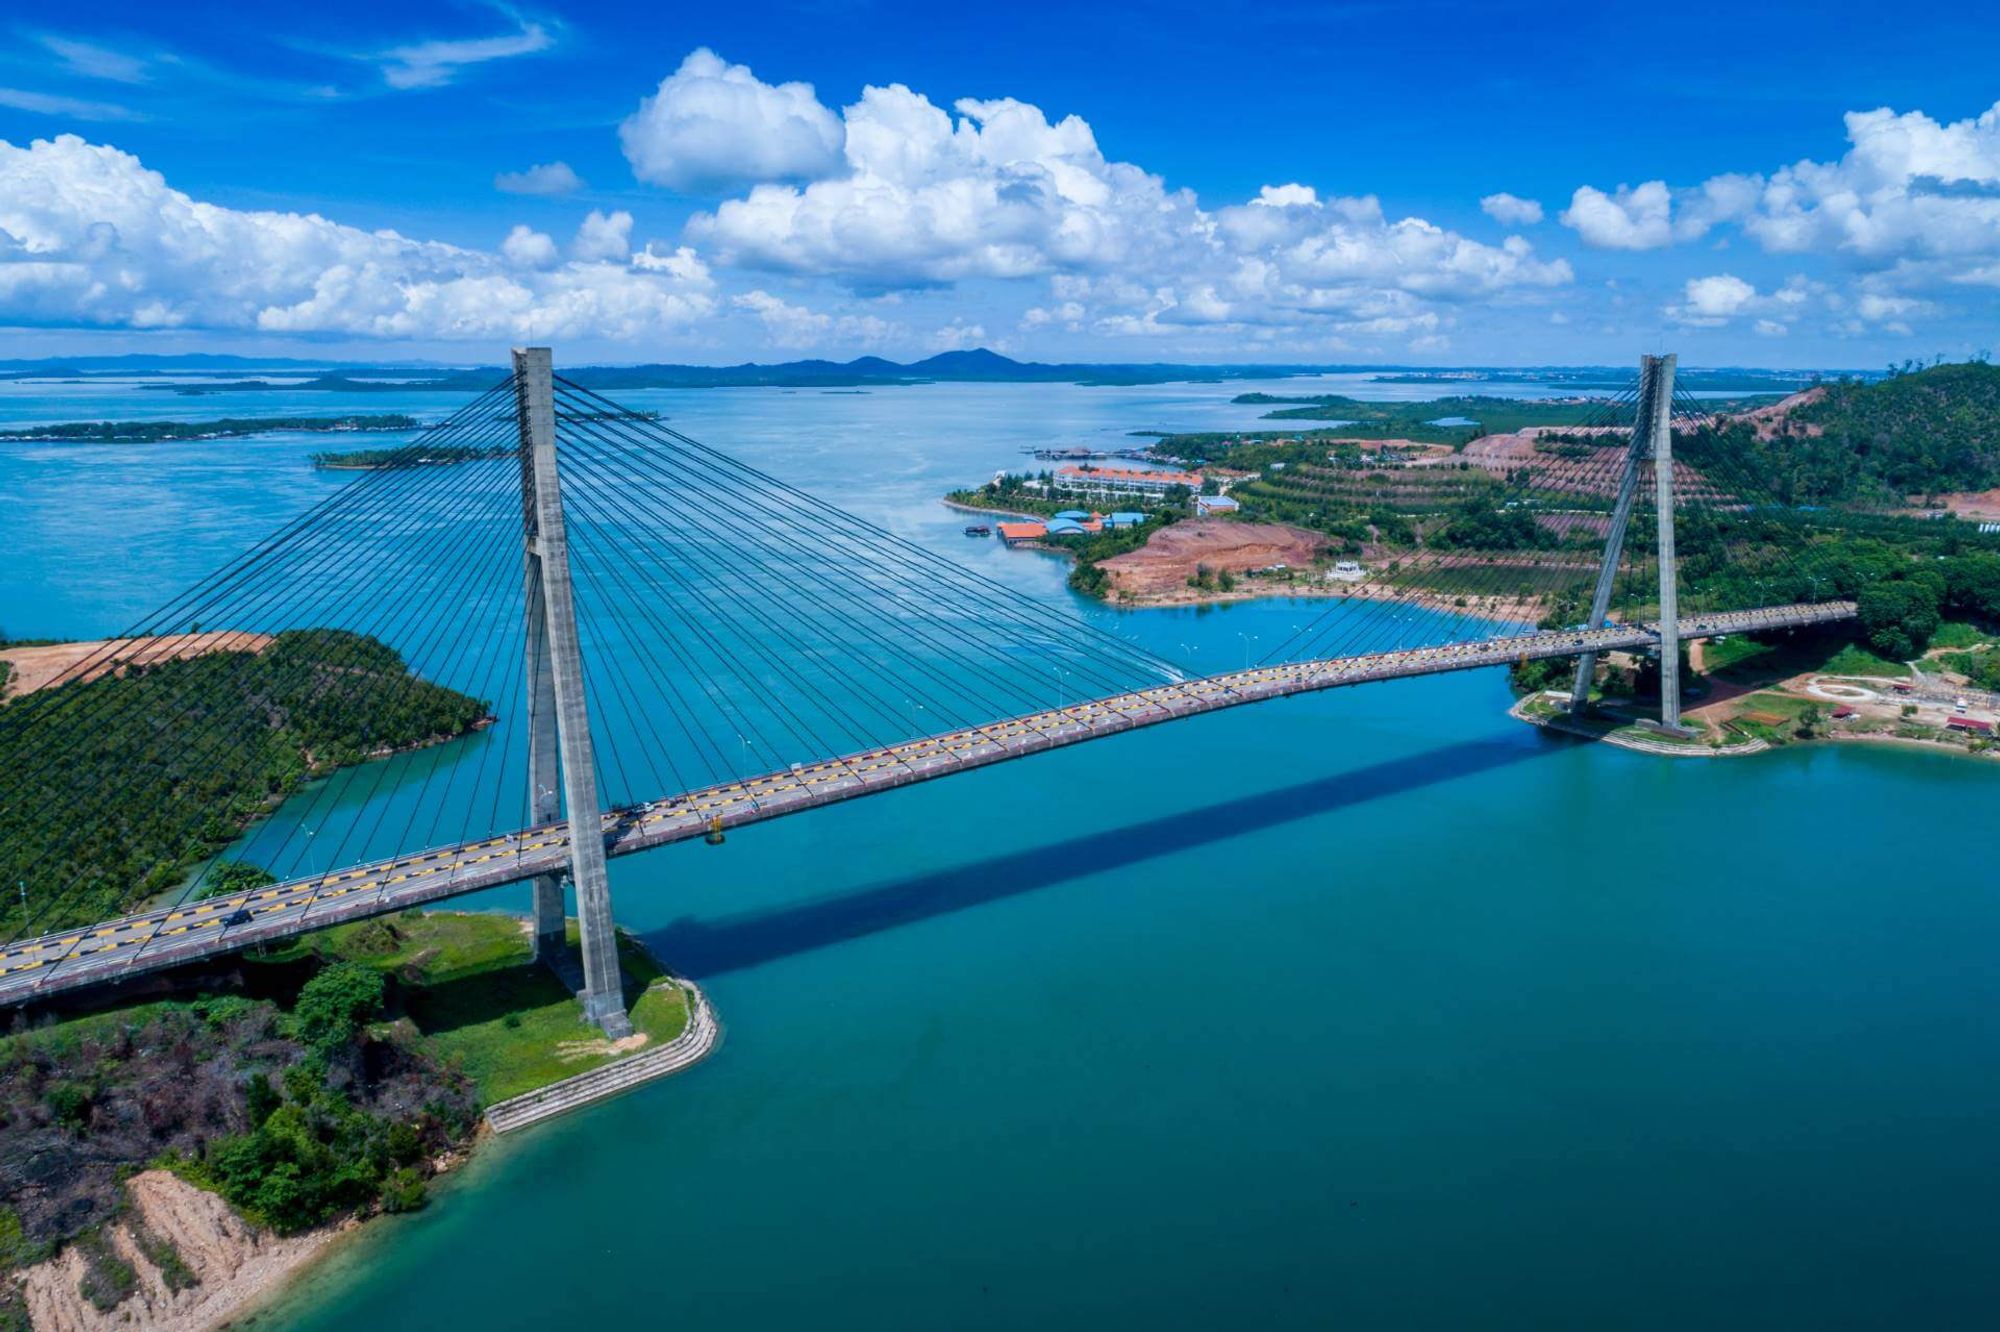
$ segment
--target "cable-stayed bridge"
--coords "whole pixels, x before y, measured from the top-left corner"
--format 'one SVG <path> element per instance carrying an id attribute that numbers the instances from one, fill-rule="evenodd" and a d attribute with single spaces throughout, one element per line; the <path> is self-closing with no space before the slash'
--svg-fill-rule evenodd
<path id="1" fill-rule="evenodd" d="M 1679 729 L 1679 644 L 1696 638 L 1832 624 L 1855 614 L 1797 510 L 1771 505 L 1695 404 L 1673 391 L 1673 358 L 1647 358 L 1637 381 L 1584 424 L 1491 475 L 1431 475 L 1441 509 L 1402 558 L 1382 559 L 1261 664 L 1199 677 L 1141 645 L 1011 589 L 553 375 L 547 349 L 529 349 L 503 383 L 67 673 L 55 686 L 0 708 L 0 856 L 20 886 L 19 920 L 0 956 L 0 1004 L 20 1004 L 506 883 L 531 882 L 538 954 L 558 961 L 571 896 L 580 926 L 584 1012 L 611 1031 L 623 1029 L 606 859 L 1218 710 L 1368 682 L 1575 657 L 1574 703 L 1585 704 L 1599 653 L 1646 652 L 1659 658 L 1661 727 Z M 275 761 L 245 775 L 261 802 L 208 771 L 242 750 L 245 699 L 255 719 L 307 755 L 307 777 Z M 202 656 L 134 668 L 132 643 L 204 633 Z M 1297 482 L 1326 503 L 1350 502 L 1353 479 L 1336 469 Z M 1520 608 L 1573 607 L 1568 627 L 1530 628 Z M 121 864 L 98 841 L 123 835 L 146 851 Z M 270 870 L 253 884 L 230 878 L 238 858 Z M 34 818 L 50 801 L 68 801 L 74 818 Z M 1362 487 L 1395 487 L 1395 474 L 1365 472 Z M 98 908 L 151 899 L 128 915 Z"/>

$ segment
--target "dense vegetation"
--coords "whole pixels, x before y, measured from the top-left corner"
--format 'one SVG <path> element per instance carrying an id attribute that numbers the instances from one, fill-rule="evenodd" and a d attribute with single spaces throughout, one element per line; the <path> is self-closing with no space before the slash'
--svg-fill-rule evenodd
<path id="1" fill-rule="evenodd" d="M 0 1274 L 34 1262 L 73 1241 L 86 1259 L 85 1294 L 101 1308 L 113 1308 L 132 1289 L 129 1264 L 100 1261 L 104 1226 L 125 1212 L 123 1180 L 131 1171 L 163 1164 L 221 1195 L 253 1222 L 290 1234 L 352 1211 L 405 1210 L 422 1205 L 431 1161 L 470 1136 L 480 1106 L 465 1076 L 436 1064 L 401 1028 L 373 1025 L 385 1006 L 384 975 L 349 961 L 322 967 L 265 967 L 275 998 L 231 994 L 155 1002 L 21 1031 L 0 1040 Z M 187 1270 L 169 1243 L 143 1237 L 141 1247 L 171 1281 Z"/>
<path id="2" fill-rule="evenodd" d="M 1788 503 L 1901 503 L 1905 497 L 1925 498 L 1956 491 L 1976 491 L 2000 485 L 2000 367 L 1972 362 L 1933 366 L 1873 382 L 1841 381 L 1827 383 L 1822 399 L 1796 407 L 1769 439 L 1759 439 L 1747 424 L 1732 427 L 1728 439 L 1752 458 L 1760 474 L 1770 479 L 1775 498 Z"/>
<path id="3" fill-rule="evenodd" d="M 172 1247 L 138 1228 L 121 1183 L 134 1170 L 162 1165 L 217 1193 L 256 1223 L 286 1234 L 348 1214 L 418 1207 L 435 1161 L 468 1141 L 480 1107 L 599 1065 L 616 1053 L 581 1021 L 575 997 L 550 969 L 535 962 L 516 918 L 491 913 L 411 911 L 328 929 L 246 957 L 177 972 L 183 991 L 204 997 L 140 1002 L 101 1013 L 17 1024 L 0 1042 L 0 1328 L 12 1332 L 6 1275 L 70 1243 L 84 1260 L 84 1294 L 108 1312 L 133 1290 L 133 1272 L 104 1241 L 112 1225 L 126 1230 L 169 1283 L 192 1276 Z M 674 1039 L 689 1021 L 685 995 L 640 947 L 620 933 L 620 958 L 634 1026 L 655 1043 Z"/>
<path id="4" fill-rule="evenodd" d="M 315 452 L 309 459 L 316 468 L 340 470 L 373 470 L 398 469 L 451 464 L 515 456 L 517 449 L 505 446 L 446 446 L 428 449 L 408 445 L 396 447 L 338 452 L 332 451 Z"/>
<path id="5" fill-rule="evenodd" d="M 281 431 L 300 432 L 348 432 L 414 430 L 421 424 L 414 417 L 398 414 L 307 417 L 227 418 L 208 421 L 111 421 L 54 423 L 0 431 L 0 440 L 105 443 L 144 443 L 224 439 Z"/>
<path id="6" fill-rule="evenodd" d="M 36 930 L 101 918 L 176 884 L 309 777 L 382 754 L 466 732 L 488 716 L 487 704 L 414 677 L 394 650 L 371 638 L 335 630 L 301 630 L 281 634 L 262 652 L 220 652 L 145 666 L 16 698 L 0 707 L 0 882 L 24 886 Z M 19 891 L 0 895 L 0 927 L 20 928 Z"/>

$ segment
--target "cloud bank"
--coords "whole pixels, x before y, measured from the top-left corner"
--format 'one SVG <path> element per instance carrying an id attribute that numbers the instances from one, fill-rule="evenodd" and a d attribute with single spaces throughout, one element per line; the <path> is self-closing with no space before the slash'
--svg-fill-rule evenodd
<path id="1" fill-rule="evenodd" d="M 191 199 L 129 154 L 67 135 L 21 148 L 0 141 L 0 319 L 27 325 L 219 329 L 400 338 L 513 340 L 590 336 L 626 339 L 684 327 L 714 308 L 713 279 L 698 260 L 658 266 L 627 262 L 631 217 L 625 213 L 587 218 L 568 262 L 559 264 L 547 239 L 518 228 L 498 254 L 346 226 L 314 214 L 229 209 Z"/>

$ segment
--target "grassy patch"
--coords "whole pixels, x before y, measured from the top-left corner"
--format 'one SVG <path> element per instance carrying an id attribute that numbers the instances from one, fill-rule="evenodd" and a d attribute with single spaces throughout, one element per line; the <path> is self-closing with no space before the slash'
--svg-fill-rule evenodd
<path id="1" fill-rule="evenodd" d="M 307 938 L 273 960 L 288 960 L 304 952 L 361 962 L 396 978 L 390 1017 L 409 1024 L 418 1048 L 471 1078 L 482 1104 L 491 1104 L 601 1065 L 618 1056 L 595 1028 L 584 1023 L 576 998 L 552 972 L 532 961 L 529 937 L 518 917 L 482 913 L 413 911 L 329 930 Z M 634 941 L 620 933 L 620 954 L 634 1026 L 654 1043 L 674 1038 L 686 1027 L 686 1000 L 676 986 L 655 986 L 665 973 Z M 572 947 L 578 942 L 573 921 L 567 930 Z"/>
<path id="2" fill-rule="evenodd" d="M 84 1271 L 79 1280 L 79 1291 L 94 1308 L 108 1314 L 133 1293 L 137 1284 L 136 1270 L 112 1249 L 102 1229 L 87 1232 L 76 1240 L 76 1247 L 84 1262 Z"/>
<path id="3" fill-rule="evenodd" d="M 1930 647 L 1944 649 L 1968 649 L 1995 642 L 1993 636 L 1976 625 L 1961 621 L 1950 621 L 1941 625 L 1930 641 Z"/>
<path id="4" fill-rule="evenodd" d="M 1829 674 L 1886 678 L 1908 678 L 1909 671 L 1903 664 L 1887 660 L 1855 644 L 1848 644 L 1827 660 L 1821 669 Z"/>
<path id="5" fill-rule="evenodd" d="M 169 1291 L 178 1292 L 199 1284 L 199 1280 L 188 1266 L 176 1246 L 168 1239 L 158 1234 L 145 1225 L 135 1222 L 130 1229 L 134 1243 L 160 1274 Z"/>
<path id="6" fill-rule="evenodd" d="M 1777 654 L 1776 646 L 1746 635 L 1736 635 L 1725 638 L 1708 640 L 1702 649 L 1705 674 L 1721 674 L 1753 663 L 1760 665 Z"/>

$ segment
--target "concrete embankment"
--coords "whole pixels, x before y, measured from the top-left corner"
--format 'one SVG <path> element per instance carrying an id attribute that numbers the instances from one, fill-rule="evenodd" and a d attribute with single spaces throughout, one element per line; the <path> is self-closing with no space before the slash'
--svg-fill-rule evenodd
<path id="1" fill-rule="evenodd" d="M 1676 742 L 1593 725 L 1573 719 L 1566 714 L 1537 715 L 1526 710 L 1529 699 L 1524 698 L 1509 708 L 1509 715 L 1535 726 L 1584 739 L 1596 740 L 1640 752 L 1678 758 L 1721 758 L 1741 756 L 1764 752 L 1771 747 L 1765 740 L 1754 738 L 1719 747 L 1701 743 Z"/>
<path id="2" fill-rule="evenodd" d="M 704 993 L 689 980 L 675 980 L 688 996 L 689 1021 L 681 1034 L 665 1044 L 498 1103 L 486 1109 L 485 1120 L 497 1133 L 508 1133 L 619 1094 L 650 1081 L 681 1071 L 705 1058 L 720 1043 L 721 1027 Z"/>

